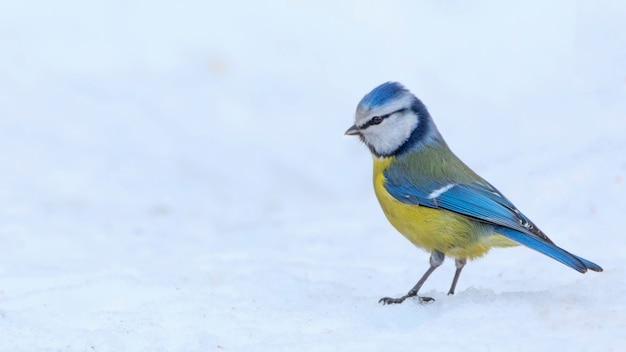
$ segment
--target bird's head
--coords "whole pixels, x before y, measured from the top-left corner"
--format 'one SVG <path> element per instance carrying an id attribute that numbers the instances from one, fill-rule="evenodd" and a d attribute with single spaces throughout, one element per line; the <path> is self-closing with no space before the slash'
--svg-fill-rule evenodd
<path id="1" fill-rule="evenodd" d="M 371 152 L 378 157 L 385 157 L 397 155 L 406 151 L 413 145 L 422 141 L 431 133 L 438 134 L 426 108 L 418 98 L 400 84 L 396 82 L 387 82 L 375 88 L 361 99 L 357 107 L 355 118 L 355 124 L 346 131 L 346 135 L 358 135 L 362 142 L 367 145 Z"/>

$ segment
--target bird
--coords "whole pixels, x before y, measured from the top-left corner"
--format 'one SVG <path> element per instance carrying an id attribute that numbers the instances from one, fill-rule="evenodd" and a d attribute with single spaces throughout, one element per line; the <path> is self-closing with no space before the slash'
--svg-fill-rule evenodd
<path id="1" fill-rule="evenodd" d="M 421 100 L 398 82 L 387 82 L 378 86 L 363 97 L 356 108 L 355 123 L 344 134 L 357 137 L 369 148 L 373 158 L 373 181 L 375 194 L 386 217 L 393 227 L 416 246 L 430 252 L 429 267 L 414 286 L 403 296 L 395 298 L 385 296 L 378 301 L 383 304 L 398 304 L 413 296 L 421 302 L 433 302 L 434 298 L 417 295 L 420 289 L 429 277 L 444 261 L 445 257 L 454 258 L 456 270 L 448 294 L 454 295 L 461 272 L 468 260 L 479 258 L 493 248 L 501 248 L 522 245 L 544 254 L 581 273 L 591 270 L 597 272 L 604 271 L 599 265 L 560 248 L 498 190 L 472 170 L 453 153 L 438 130 L 428 110 Z"/>

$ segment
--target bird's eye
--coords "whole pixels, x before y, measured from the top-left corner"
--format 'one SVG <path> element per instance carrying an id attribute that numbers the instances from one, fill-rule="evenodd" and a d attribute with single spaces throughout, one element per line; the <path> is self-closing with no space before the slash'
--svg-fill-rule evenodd
<path id="1" fill-rule="evenodd" d="M 383 121 L 383 117 L 379 116 L 376 116 L 371 119 L 372 123 L 372 124 L 376 125 L 381 123 Z"/>

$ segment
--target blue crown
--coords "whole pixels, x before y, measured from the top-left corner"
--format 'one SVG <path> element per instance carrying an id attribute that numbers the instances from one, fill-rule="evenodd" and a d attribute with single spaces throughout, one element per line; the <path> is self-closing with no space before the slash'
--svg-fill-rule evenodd
<path id="1" fill-rule="evenodd" d="M 366 108 L 364 109 L 375 107 L 382 106 L 393 100 L 398 98 L 407 91 L 400 83 L 394 82 L 386 82 L 373 89 L 372 91 L 363 97 L 359 104 L 359 108 Z"/>

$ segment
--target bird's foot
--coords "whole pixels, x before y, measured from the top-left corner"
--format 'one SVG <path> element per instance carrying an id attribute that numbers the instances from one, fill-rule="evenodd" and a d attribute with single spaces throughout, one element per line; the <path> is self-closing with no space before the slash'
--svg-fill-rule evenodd
<path id="1" fill-rule="evenodd" d="M 407 298 L 416 296 L 417 295 L 407 295 L 397 298 L 384 297 L 379 300 L 379 304 L 380 303 L 384 304 L 382 305 L 399 304 L 405 301 Z M 417 297 L 420 303 L 426 303 L 428 302 L 435 301 L 435 299 L 430 297 L 422 296 L 417 296 Z"/>

